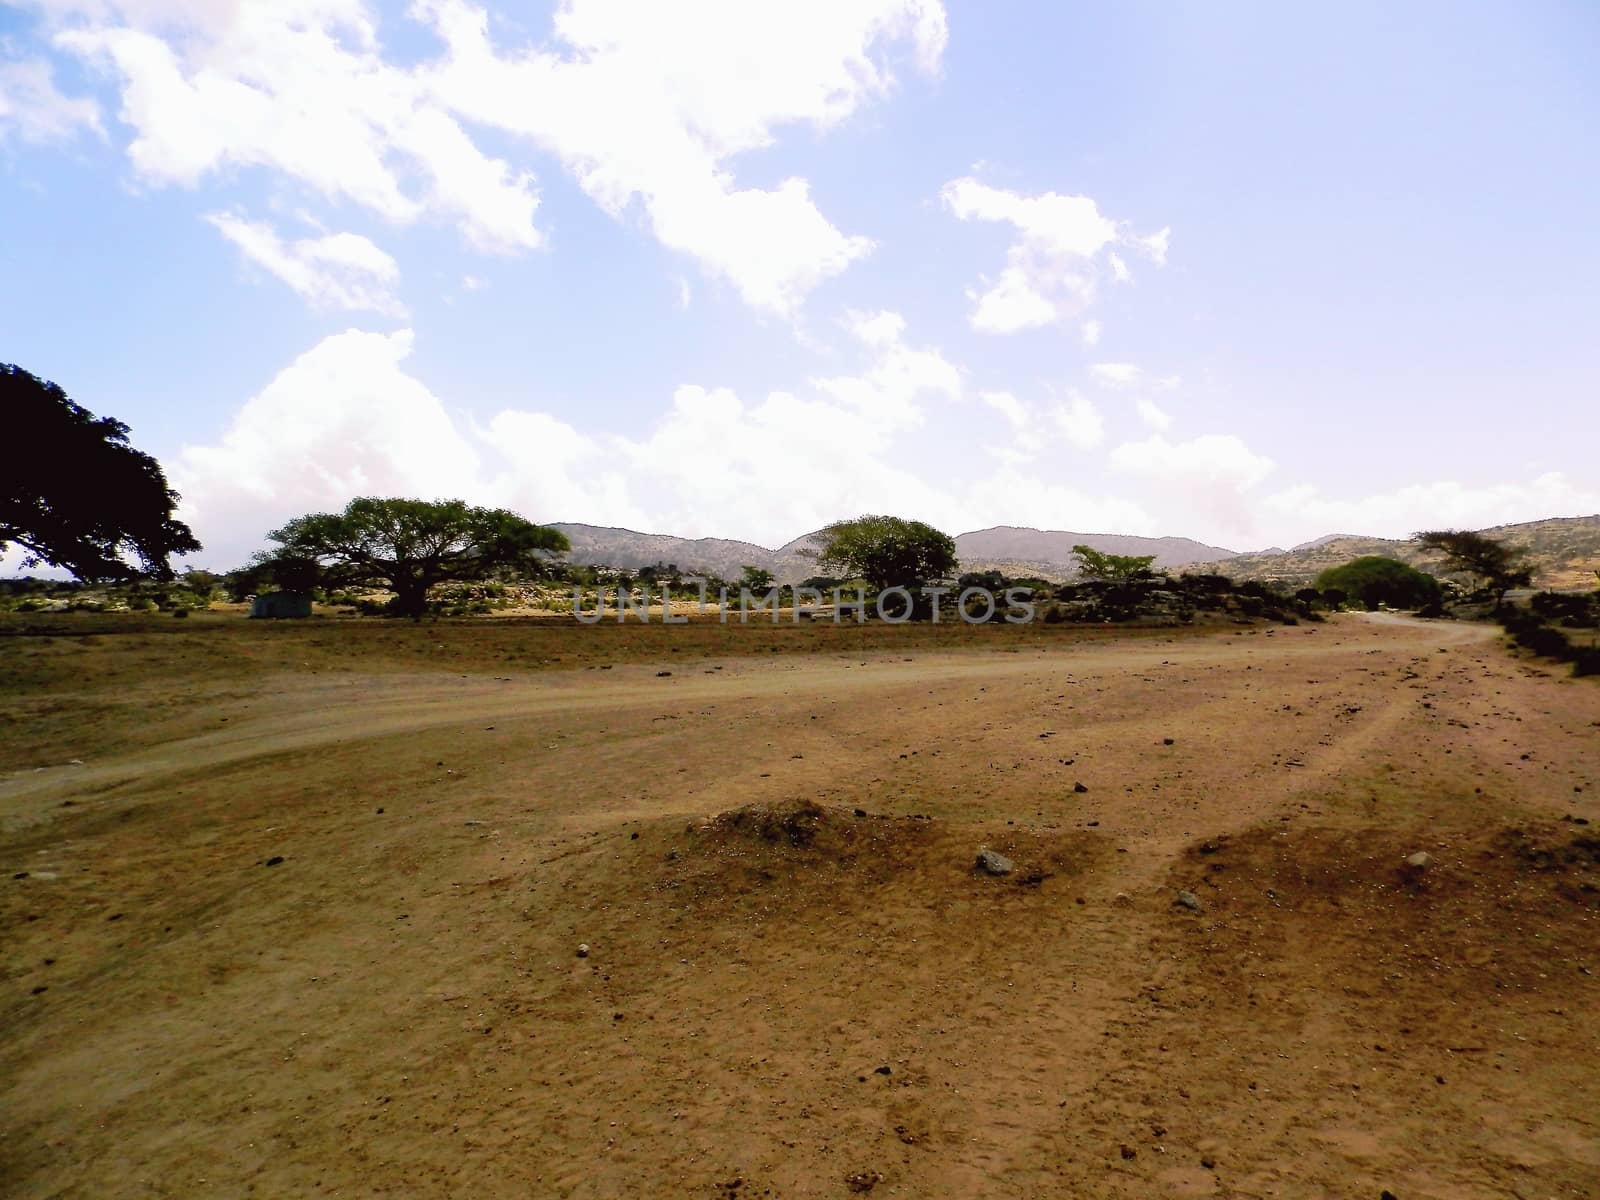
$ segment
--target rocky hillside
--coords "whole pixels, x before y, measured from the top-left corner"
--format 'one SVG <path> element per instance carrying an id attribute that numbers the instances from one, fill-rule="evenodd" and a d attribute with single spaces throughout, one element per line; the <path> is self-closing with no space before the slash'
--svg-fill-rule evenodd
<path id="1" fill-rule="evenodd" d="M 736 581 L 747 564 L 770 570 L 781 582 L 795 582 L 817 572 L 813 563 L 792 551 L 805 543 L 803 538 L 777 551 L 748 542 L 714 538 L 687 539 L 669 535 L 640 533 L 632 530 L 575 523 L 556 523 L 552 526 L 567 535 L 573 550 L 565 557 L 577 564 L 636 568 L 661 564 L 673 564 L 686 573 L 706 572 Z"/>
<path id="2" fill-rule="evenodd" d="M 808 533 L 774 550 L 748 542 L 713 538 L 690 539 L 575 523 L 555 523 L 573 544 L 569 558 L 572 563 L 636 568 L 661 563 L 674 564 L 686 572 L 707 571 L 734 580 L 748 564 L 770 570 L 780 582 L 795 582 L 818 573 L 814 561 L 800 553 L 810 545 L 815 533 Z M 1092 534 L 1004 526 L 960 534 L 955 540 L 963 571 L 998 569 L 1011 576 L 1037 576 L 1056 581 L 1073 577 L 1071 546 L 1084 543 L 1104 552 L 1125 555 L 1155 555 L 1155 566 L 1165 568 L 1203 558 L 1222 559 L 1235 552 L 1183 538 L 1151 538 L 1128 535 Z"/>
<path id="3" fill-rule="evenodd" d="M 1384 555 L 1439 573 L 1438 557 L 1423 551 L 1414 541 L 1340 535 L 1309 542 L 1288 551 L 1266 551 L 1185 563 L 1183 571 L 1227 574 L 1238 580 L 1254 579 L 1297 587 L 1307 586 L 1323 570 L 1365 555 Z M 1535 587 L 1557 590 L 1595 587 L 1595 571 L 1600 569 L 1600 515 L 1495 526 L 1481 531 L 1523 550 L 1533 568 Z"/>

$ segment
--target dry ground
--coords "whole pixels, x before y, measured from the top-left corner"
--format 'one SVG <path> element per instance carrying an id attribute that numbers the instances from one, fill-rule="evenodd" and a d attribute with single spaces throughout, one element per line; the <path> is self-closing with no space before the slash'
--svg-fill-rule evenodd
<path id="1" fill-rule="evenodd" d="M 432 625 L 63 619 L 0 642 L 0 1189 L 6 1196 L 934 1197 L 1597 1197 L 1600 1187 L 1600 825 L 1600 685 L 1508 655 L 1493 629 L 1348 616 L 1318 627 L 1103 636 L 1065 629 L 589 629 L 511 622 Z M 998 880 L 971 870 L 982 844 L 1014 857 L 1018 871 Z"/>

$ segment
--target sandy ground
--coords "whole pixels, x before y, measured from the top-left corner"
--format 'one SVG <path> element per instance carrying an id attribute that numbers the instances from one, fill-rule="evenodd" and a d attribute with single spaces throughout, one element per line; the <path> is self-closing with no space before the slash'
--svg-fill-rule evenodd
<path id="1" fill-rule="evenodd" d="M 513 646 L 441 667 L 453 630 L 385 625 L 383 654 L 341 633 L 302 662 L 218 632 L 0 647 L 9 678 L 0 795 L 0 1189 L 6 1196 L 937 1197 L 1596 1197 L 1600 1185 L 1600 826 L 1600 685 L 1508 655 L 1490 628 L 1348 616 L 1320 625 L 1175 636 L 1047 639 L 1011 632 L 968 646 L 810 642 L 808 653 L 672 656 L 659 629 L 648 657 L 527 667 Z M 973 872 L 980 845 L 1016 860 L 1004 879 Z"/>

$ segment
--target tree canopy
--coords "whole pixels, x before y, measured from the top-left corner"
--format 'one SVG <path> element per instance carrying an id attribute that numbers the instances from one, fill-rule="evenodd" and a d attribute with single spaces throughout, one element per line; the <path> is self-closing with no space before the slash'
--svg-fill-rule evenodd
<path id="1" fill-rule="evenodd" d="M 1420 532 L 1414 535 L 1424 549 L 1442 553 L 1447 570 L 1475 577 L 1482 581 L 1485 589 L 1494 593 L 1497 603 L 1502 603 L 1507 590 L 1531 583 L 1531 572 L 1523 561 L 1521 553 L 1493 538 L 1475 531 L 1449 529 Z"/>
<path id="2" fill-rule="evenodd" d="M 816 547 L 810 552 L 824 570 L 864 579 L 879 591 L 892 586 L 915 587 L 929 580 L 950 576 L 958 566 L 954 539 L 924 522 L 883 515 L 866 515 L 855 519 L 835 522 L 812 536 Z"/>
<path id="3" fill-rule="evenodd" d="M 1148 573 L 1156 556 L 1126 556 L 1103 553 L 1087 545 L 1074 545 L 1072 552 L 1080 573 L 1084 578 L 1120 582 L 1140 577 Z"/>
<path id="4" fill-rule="evenodd" d="M 355 499 L 340 513 L 311 514 L 296 519 L 268 535 L 280 547 L 258 558 L 258 566 L 296 570 L 308 562 L 316 565 L 323 584 L 364 584 L 385 586 L 395 593 L 394 611 L 406 615 L 419 615 L 425 610 L 429 588 L 441 582 L 484 579 L 508 570 L 539 566 L 543 554 L 569 550 L 568 539 L 558 530 L 537 525 L 508 510 L 471 507 L 459 500 L 437 501 L 367 497 Z"/>
<path id="5" fill-rule="evenodd" d="M 0 553 L 13 544 L 22 548 L 25 567 L 43 563 L 62 568 L 84 581 L 127 579 L 142 573 L 168 580 L 173 576 L 168 557 L 202 549 L 190 528 L 172 516 L 180 496 L 169 487 L 157 459 L 130 446 L 127 425 L 109 417 L 98 417 L 73 401 L 58 385 L 40 379 L 16 365 L 0 364 L 0 413 L 5 413 L 12 449 L 0 474 Z M 138 560 L 137 568 L 125 561 L 127 554 Z"/>
<path id="6" fill-rule="evenodd" d="M 1324 570 L 1315 581 L 1316 589 L 1324 594 L 1341 593 L 1356 600 L 1369 610 L 1375 610 L 1384 604 L 1398 608 L 1419 608 L 1438 598 L 1440 589 L 1437 579 L 1398 560 L 1379 555 L 1370 555 Z"/>

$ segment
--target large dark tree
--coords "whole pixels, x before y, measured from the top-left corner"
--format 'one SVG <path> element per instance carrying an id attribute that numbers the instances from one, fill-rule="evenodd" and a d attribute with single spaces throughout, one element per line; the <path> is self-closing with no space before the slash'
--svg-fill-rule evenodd
<path id="1" fill-rule="evenodd" d="M 1528 585 L 1531 581 L 1531 573 L 1518 551 L 1495 539 L 1474 530 L 1445 530 L 1419 532 L 1414 535 L 1423 548 L 1442 554 L 1447 570 L 1480 578 L 1486 590 L 1494 593 L 1497 606 L 1503 603 L 1505 593 L 1512 588 Z"/>
<path id="2" fill-rule="evenodd" d="M 416 616 L 425 610 L 429 588 L 441 582 L 479 580 L 516 569 L 538 569 L 545 554 L 569 550 L 568 540 L 560 531 L 534 524 L 508 510 L 471 507 L 459 500 L 432 502 L 408 499 L 357 498 L 340 513 L 311 514 L 291 521 L 268 536 L 280 546 L 260 559 L 262 565 L 317 563 L 324 585 L 365 584 L 387 587 L 395 593 L 395 612 Z"/>
<path id="3" fill-rule="evenodd" d="M 145 573 L 165 580 L 173 577 L 168 557 L 201 549 L 189 527 L 172 517 L 179 497 L 168 485 L 158 461 L 128 444 L 128 426 L 112 418 L 98 417 L 73 401 L 61 388 L 13 365 L 0 364 L 0 413 L 7 425 L 9 450 L 0 464 L 0 553 L 15 544 L 23 550 L 25 567 L 44 563 L 65 569 L 85 581 L 124 579 Z M 129 565 L 124 556 L 136 558 L 139 567 Z"/>
<path id="4" fill-rule="evenodd" d="M 868 515 L 856 519 L 837 522 L 812 535 L 816 546 L 810 552 L 824 570 L 864 579 L 880 590 L 893 586 L 915 587 L 933 578 L 949 577 L 958 566 L 954 539 L 923 522 L 888 516 Z"/>

